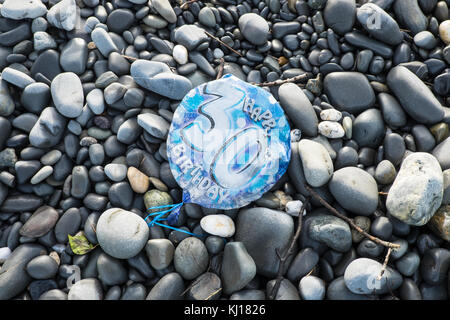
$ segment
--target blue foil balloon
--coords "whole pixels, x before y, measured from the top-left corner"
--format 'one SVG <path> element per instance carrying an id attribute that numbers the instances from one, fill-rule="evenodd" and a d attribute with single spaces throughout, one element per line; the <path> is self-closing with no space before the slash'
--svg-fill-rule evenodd
<path id="1" fill-rule="evenodd" d="M 229 209 L 242 207 L 259 198 L 274 185 L 287 169 L 290 158 L 290 127 L 282 109 L 274 97 L 267 91 L 243 81 L 228 73 L 220 79 L 202 84 L 190 91 L 183 99 L 174 114 L 167 141 L 167 153 L 171 171 L 175 179 L 183 190 L 183 202 L 192 202 L 208 208 Z"/>

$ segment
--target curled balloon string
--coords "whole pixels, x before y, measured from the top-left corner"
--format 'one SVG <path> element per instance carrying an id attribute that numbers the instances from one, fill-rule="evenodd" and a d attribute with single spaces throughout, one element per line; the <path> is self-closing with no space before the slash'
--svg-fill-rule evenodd
<path id="1" fill-rule="evenodd" d="M 200 237 L 204 237 L 204 235 L 195 234 L 188 231 L 158 222 L 159 221 L 168 221 L 169 223 L 173 223 L 177 221 L 179 216 L 180 210 L 184 203 L 182 202 L 177 204 L 157 206 L 148 208 L 147 210 L 151 210 L 162 209 L 168 208 L 168 209 L 161 211 L 154 212 L 147 215 L 144 220 L 146 220 L 151 217 L 154 216 L 153 220 L 147 223 L 149 227 L 156 225 L 166 228 L 185 233 L 193 236 Z M 162 217 L 169 212 L 167 219 Z"/>

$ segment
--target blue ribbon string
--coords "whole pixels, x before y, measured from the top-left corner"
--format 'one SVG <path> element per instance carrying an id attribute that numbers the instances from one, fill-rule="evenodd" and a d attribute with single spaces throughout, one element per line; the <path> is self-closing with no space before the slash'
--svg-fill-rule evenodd
<path id="1" fill-rule="evenodd" d="M 157 222 L 160 221 L 164 221 L 168 220 L 167 218 L 163 218 L 164 215 L 173 211 L 181 208 L 184 203 L 185 202 L 181 202 L 181 203 L 169 205 L 166 205 L 151 207 L 146 210 L 150 210 L 163 209 L 168 208 L 168 209 L 161 211 L 154 212 L 147 215 L 144 220 L 146 220 L 146 222 L 149 217 L 155 216 L 152 221 L 148 222 L 147 223 L 149 227 L 156 225 L 166 228 L 185 233 L 193 236 L 200 237 L 200 238 L 205 236 L 203 235 L 196 234 L 185 230 Z"/>

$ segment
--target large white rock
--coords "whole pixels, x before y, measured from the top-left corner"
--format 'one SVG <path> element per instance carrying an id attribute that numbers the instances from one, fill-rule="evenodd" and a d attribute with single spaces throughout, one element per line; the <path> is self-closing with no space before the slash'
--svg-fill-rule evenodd
<path id="1" fill-rule="evenodd" d="M 395 181 L 389 191 L 386 202 L 386 206 L 390 214 L 402 221 L 410 225 L 421 226 L 427 223 L 438 209 L 441 204 L 443 196 L 443 176 L 441 168 L 436 158 L 428 153 L 418 152 L 410 155 L 404 159 Z"/>
<path id="2" fill-rule="evenodd" d="M 51 7 L 47 14 L 47 21 L 52 25 L 57 28 L 67 30 L 65 31 L 70 31 L 74 29 L 79 21 L 79 16 L 77 11 L 79 10 L 76 4 L 75 0 L 62 0 L 56 4 Z"/>
<path id="3" fill-rule="evenodd" d="M 13 20 L 33 19 L 44 15 L 47 13 L 47 9 L 45 5 L 39 0 L 6 0 L 3 4 L 1 8 L 1 15 L 6 18 L 15 19 Z"/>
<path id="4" fill-rule="evenodd" d="M 333 163 L 329 154 L 327 150 L 320 143 L 307 139 L 301 139 L 298 144 L 298 150 L 301 160 L 306 180 L 310 185 L 314 187 L 318 187 L 322 186 L 328 182 L 332 175 L 334 170 Z"/>
<path id="5" fill-rule="evenodd" d="M 215 214 L 211 215 L 207 215 L 201 219 L 200 224 L 201 228 L 208 233 L 214 235 L 227 238 L 233 236 L 235 232 L 235 225 L 232 219 L 226 215 L 220 214 Z"/>
<path id="6" fill-rule="evenodd" d="M 75 73 L 69 72 L 65 72 L 57 75 L 53 80 L 51 84 L 51 93 L 55 107 L 63 116 L 70 118 L 75 118 L 79 116 L 82 112 L 84 101 L 84 97 L 83 90 L 81 82 L 79 78 Z"/>
<path id="7" fill-rule="evenodd" d="M 101 247 L 105 252 L 113 257 L 120 259 L 127 259 L 135 256 L 143 249 L 148 239 L 149 233 L 149 229 L 144 219 L 132 212 L 119 208 L 110 208 L 101 215 L 97 223 L 96 229 L 98 242 Z"/>

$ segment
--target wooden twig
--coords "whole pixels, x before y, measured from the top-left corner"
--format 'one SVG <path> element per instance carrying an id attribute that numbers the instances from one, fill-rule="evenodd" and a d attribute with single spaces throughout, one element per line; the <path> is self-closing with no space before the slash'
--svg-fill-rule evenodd
<path id="1" fill-rule="evenodd" d="M 223 74 L 224 69 L 224 65 L 225 61 L 223 57 L 222 59 L 221 57 L 220 62 L 216 78 L 216 80 L 221 78 Z"/>
<path id="2" fill-rule="evenodd" d="M 217 41 L 224 46 L 241 57 L 243 57 L 243 55 L 221 40 L 210 33 L 206 31 L 204 31 L 207 36 Z"/>
<path id="3" fill-rule="evenodd" d="M 222 287 L 221 287 L 215 291 L 209 295 L 209 296 L 204 299 L 204 300 L 208 300 L 218 293 L 222 290 Z"/>
<path id="4" fill-rule="evenodd" d="M 123 57 L 131 61 L 135 61 L 139 59 L 137 58 L 125 55 L 120 55 Z"/>
<path id="5" fill-rule="evenodd" d="M 386 192 L 380 191 L 379 194 L 382 195 L 386 196 L 389 194 Z"/>
<path id="6" fill-rule="evenodd" d="M 285 83 L 296 82 L 298 81 L 310 79 L 312 76 L 312 74 L 310 73 L 306 73 L 304 74 L 299 75 L 289 78 L 285 79 L 281 79 L 271 82 L 266 82 L 260 83 L 252 82 L 250 83 L 256 86 L 265 87 L 277 86 Z"/>
<path id="7" fill-rule="evenodd" d="M 377 276 L 377 280 L 381 280 L 382 277 L 386 269 L 389 260 L 390 254 L 391 256 L 392 249 L 393 248 L 389 247 L 387 253 L 385 257 L 384 264 L 383 262 L 382 268 L 378 277 Z"/>
<path id="8" fill-rule="evenodd" d="M 336 216 L 346 221 L 353 228 L 364 236 L 372 241 L 385 247 L 394 249 L 399 247 L 401 245 L 390 242 L 382 240 L 376 237 L 369 234 L 357 225 L 356 225 L 352 219 L 347 217 L 340 213 L 325 200 L 309 186 L 305 184 L 305 188 L 309 193 L 332 213 Z"/>
<path id="9" fill-rule="evenodd" d="M 309 202 L 309 197 L 304 202 L 300 210 L 298 218 L 298 223 L 296 231 L 294 235 L 288 248 L 281 254 L 276 248 L 276 253 L 280 261 L 276 280 L 274 285 L 269 296 L 269 299 L 274 300 L 278 292 L 280 286 L 283 279 L 283 273 L 285 264 L 288 258 L 293 254 L 296 243 L 301 231 L 303 214 L 304 211 Z"/>
<path id="10" fill-rule="evenodd" d="M 184 10 L 184 8 L 186 8 L 189 4 L 199 1 L 197 0 L 190 0 L 184 3 L 180 6 L 180 9 Z"/>

